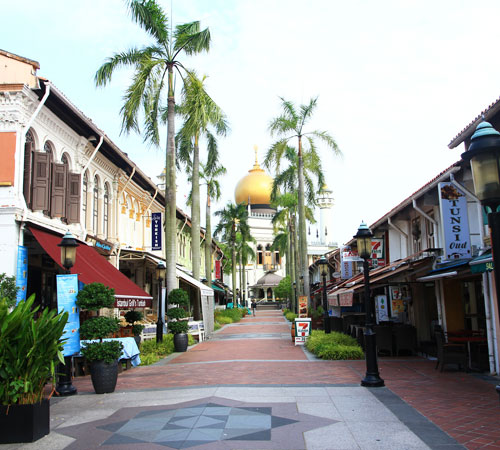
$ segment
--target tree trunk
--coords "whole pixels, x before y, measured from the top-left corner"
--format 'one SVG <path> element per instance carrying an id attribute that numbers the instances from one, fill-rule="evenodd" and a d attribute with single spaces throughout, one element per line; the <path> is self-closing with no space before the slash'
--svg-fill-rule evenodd
<path id="1" fill-rule="evenodd" d="M 291 263 L 292 263 L 290 247 L 291 247 L 289 230 L 288 229 L 287 238 L 287 246 L 285 255 L 286 259 L 285 270 L 286 271 L 285 275 L 290 277 L 292 284 L 293 282 L 292 278 Z"/>
<path id="2" fill-rule="evenodd" d="M 247 307 L 247 299 L 249 295 L 246 288 L 246 272 L 244 266 L 243 267 L 242 279 L 243 281 L 243 295 L 244 293 L 243 300 L 244 300 L 243 305 L 245 307 Z"/>
<path id="3" fill-rule="evenodd" d="M 192 179 L 192 188 L 191 223 L 191 238 L 192 260 L 192 270 L 193 276 L 198 282 L 200 279 L 200 267 L 201 263 L 200 246 L 200 198 L 199 175 L 199 146 L 198 137 L 196 134 L 194 141 L 193 156 Z M 195 320 L 201 320 L 200 290 L 196 289 L 195 292 L 193 315 Z"/>
<path id="4" fill-rule="evenodd" d="M 231 256 L 232 262 L 232 279 L 233 299 L 233 307 L 237 306 L 236 305 L 236 284 L 237 280 L 236 273 L 236 257 L 235 244 L 236 243 L 232 242 Z"/>
<path id="5" fill-rule="evenodd" d="M 304 282 L 302 295 L 307 296 L 309 305 L 309 290 L 310 292 L 309 279 L 307 247 L 306 220 L 305 214 L 304 193 L 304 167 L 302 152 L 301 138 L 299 136 L 298 167 L 298 205 L 299 227 L 299 255 L 301 272 Z"/>
<path id="6" fill-rule="evenodd" d="M 302 282 L 300 278 L 301 273 L 300 272 L 299 256 L 298 243 L 296 222 L 296 218 L 294 214 L 292 217 L 292 242 L 293 240 L 292 246 L 293 250 L 294 270 L 294 277 L 296 282 L 297 296 L 302 294 Z M 297 310 L 298 312 L 298 307 Z"/>
<path id="7" fill-rule="evenodd" d="M 169 88 L 168 95 L 167 135 L 166 170 L 165 201 L 165 249 L 166 271 L 166 282 L 167 294 L 178 286 L 176 274 L 176 233 L 177 229 L 176 218 L 176 178 L 175 155 L 175 110 L 175 102 L 173 86 L 173 68 L 170 66 L 168 77 Z"/>
<path id="8" fill-rule="evenodd" d="M 205 277 L 207 280 L 207 286 L 211 287 L 212 277 L 212 249 L 211 242 L 212 244 L 211 225 L 211 211 L 210 206 L 211 199 L 207 192 L 206 217 L 206 224 L 205 247 Z M 207 191 L 209 188 L 207 184 Z"/>
<path id="9" fill-rule="evenodd" d="M 239 284 L 240 290 L 239 288 L 240 297 L 242 300 L 243 292 L 243 286 L 242 265 L 242 250 L 240 250 L 239 255 Z M 243 241 L 242 244 L 243 246 Z"/>

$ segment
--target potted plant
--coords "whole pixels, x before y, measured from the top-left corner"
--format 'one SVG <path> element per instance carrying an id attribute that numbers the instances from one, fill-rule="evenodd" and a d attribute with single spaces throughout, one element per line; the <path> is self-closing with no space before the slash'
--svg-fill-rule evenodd
<path id="1" fill-rule="evenodd" d="M 76 305 L 82 310 L 97 312 L 96 316 L 87 319 L 80 327 L 80 334 L 83 339 L 94 341 L 85 343 L 81 351 L 82 355 L 86 358 L 90 365 L 91 378 L 96 394 L 109 393 L 115 390 L 118 374 L 118 361 L 121 355 L 123 344 L 118 341 L 102 341 L 119 330 L 119 323 L 118 319 L 98 315 L 101 308 L 114 308 L 114 290 L 100 283 L 90 283 L 78 292 Z"/>
<path id="2" fill-rule="evenodd" d="M 143 316 L 142 312 L 135 310 L 131 310 L 126 312 L 124 317 L 127 322 L 132 326 L 132 332 L 138 347 L 141 341 L 141 334 L 145 326 L 141 324 L 135 324 L 142 320 Z"/>
<path id="3" fill-rule="evenodd" d="M 33 308 L 34 294 L 25 301 L 21 301 L 9 312 L 9 303 L 5 297 L 0 300 L 0 428 L 0 444 L 11 443 L 32 442 L 37 440 L 50 432 L 49 409 L 49 399 L 54 391 L 55 369 L 58 362 L 64 363 L 62 352 L 63 339 L 61 339 L 68 316 L 68 312 L 57 314 L 56 310 L 45 309 L 38 314 L 39 307 Z M 47 392 L 45 385 L 49 380 L 52 384 L 51 392 Z"/>
<path id="4" fill-rule="evenodd" d="M 187 332 L 189 328 L 188 321 L 184 319 L 189 316 L 185 308 L 189 306 L 189 297 L 186 291 L 182 289 L 173 289 L 168 296 L 168 304 L 173 306 L 168 308 L 167 315 L 169 320 L 168 325 L 168 332 L 174 334 L 174 346 L 176 352 L 186 352 L 188 345 L 188 339 Z"/>

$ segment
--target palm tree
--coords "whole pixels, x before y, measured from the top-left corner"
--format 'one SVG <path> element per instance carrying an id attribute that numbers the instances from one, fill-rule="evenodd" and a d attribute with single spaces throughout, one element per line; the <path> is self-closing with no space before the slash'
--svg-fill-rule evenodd
<path id="1" fill-rule="evenodd" d="M 238 255 L 240 276 L 240 292 L 243 294 L 246 290 L 246 274 L 245 267 L 249 262 L 255 258 L 255 253 L 252 247 L 247 243 L 251 242 L 254 243 L 257 241 L 249 234 L 249 228 L 245 229 L 246 232 L 241 231 L 245 228 L 239 227 L 236 236 L 236 251 Z"/>
<path id="2" fill-rule="evenodd" d="M 207 190 L 206 209 L 205 260 L 205 277 L 207 280 L 208 286 L 211 286 L 212 276 L 212 246 L 211 223 L 211 199 L 220 200 L 221 193 L 219 181 L 216 179 L 226 173 L 226 168 L 222 166 L 217 165 L 214 167 L 210 168 L 200 163 L 201 170 L 200 171 L 200 177 L 206 185 Z"/>
<path id="3" fill-rule="evenodd" d="M 307 146 L 309 152 L 320 162 L 316 147 L 315 139 L 319 139 L 333 150 L 335 154 L 340 154 L 337 144 L 331 136 L 325 131 L 316 131 L 307 132 L 303 129 L 312 116 L 317 104 L 317 98 L 311 99 L 307 105 L 300 105 L 298 112 L 293 103 L 281 98 L 282 114 L 270 122 L 269 129 L 272 136 L 276 135 L 280 138 L 269 149 L 266 160 L 275 164 L 278 172 L 280 167 L 281 160 L 288 146 L 291 139 L 297 138 L 298 176 L 298 200 L 300 269 L 304 281 L 303 294 L 309 298 L 310 289 L 307 253 L 306 220 L 304 196 L 304 172 L 303 145 Z"/>
<path id="4" fill-rule="evenodd" d="M 218 135 L 226 135 L 228 128 L 224 113 L 205 91 L 204 86 L 205 76 L 200 80 L 191 72 L 185 81 L 182 93 L 182 102 L 178 109 L 179 113 L 184 117 L 185 121 L 177 136 L 177 145 L 179 160 L 183 162 L 191 176 L 192 187 L 191 192 L 191 216 L 192 224 L 191 228 L 192 246 L 193 276 L 196 280 L 200 280 L 200 268 L 201 264 L 200 249 L 200 166 L 199 143 L 201 137 L 205 136 L 208 141 L 208 169 L 212 169 L 218 158 L 216 141 L 213 135 L 209 132 L 208 127 L 213 125 Z"/>
<path id="5" fill-rule="evenodd" d="M 122 131 L 128 132 L 132 130 L 140 133 L 139 116 L 143 119 L 144 141 L 156 146 L 160 144 L 159 126 L 167 121 L 167 138 L 165 168 L 166 174 L 165 197 L 165 256 L 167 269 L 166 280 L 168 292 L 177 287 L 176 268 L 176 200 L 175 147 L 174 143 L 175 131 L 175 102 L 174 69 L 182 76 L 189 72 L 178 58 L 183 54 L 190 55 L 210 50 L 210 33 L 208 28 L 200 31 L 200 23 L 196 21 L 180 25 L 169 29 L 167 16 L 155 0 L 128 0 L 127 2 L 132 18 L 153 40 L 152 44 L 139 48 L 132 48 L 121 53 L 117 53 L 107 59 L 95 74 L 95 82 L 97 86 L 104 86 L 109 83 L 115 70 L 123 66 L 133 67 L 135 71 L 130 85 L 125 92 L 123 105 L 121 109 L 122 119 Z M 162 95 L 166 89 L 167 95 L 167 106 L 162 102 Z"/>
<path id="6" fill-rule="evenodd" d="M 248 223 L 248 213 L 246 205 L 243 203 L 236 205 L 231 202 L 228 202 L 225 208 L 217 211 L 215 213 L 220 219 L 214 232 L 215 236 L 221 235 L 224 242 L 227 243 L 231 250 L 232 280 L 233 300 L 236 300 L 235 296 L 236 288 L 236 241 L 237 231 L 240 231 L 243 235 L 248 236 L 250 235 Z"/>

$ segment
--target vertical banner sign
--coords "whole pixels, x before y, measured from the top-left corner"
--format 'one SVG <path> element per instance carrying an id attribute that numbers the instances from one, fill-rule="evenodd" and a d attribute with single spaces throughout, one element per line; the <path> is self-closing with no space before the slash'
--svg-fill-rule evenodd
<path id="1" fill-rule="evenodd" d="M 64 343 L 63 354 L 65 356 L 71 356 L 80 352 L 80 340 L 79 329 L 80 325 L 79 320 L 79 310 L 76 305 L 76 298 L 78 291 L 78 274 L 68 274 L 66 275 L 56 275 L 58 312 L 68 312 L 68 320 L 65 326 L 62 338 L 66 339 L 68 340 Z"/>
<path id="2" fill-rule="evenodd" d="M 445 257 L 447 260 L 471 258 L 469 227 L 467 209 L 467 200 L 465 194 L 453 184 L 442 182 L 438 184 L 439 194 L 439 198 L 445 246 Z"/>
<path id="3" fill-rule="evenodd" d="M 299 318 L 307 318 L 308 313 L 307 300 L 307 296 L 299 296 L 298 300 L 299 310 L 299 315 L 298 313 Z"/>
<path id="4" fill-rule="evenodd" d="M 221 274 L 221 260 L 215 260 L 215 279 L 220 280 L 222 279 Z"/>
<path id="5" fill-rule="evenodd" d="M 376 318 L 377 324 L 381 322 L 382 321 L 388 321 L 389 319 L 388 311 L 387 296 L 385 295 L 376 295 L 375 298 Z"/>
<path id="6" fill-rule="evenodd" d="M 348 279 L 352 278 L 353 274 L 353 266 L 355 260 L 356 262 L 359 258 L 358 257 L 357 251 L 352 251 L 350 246 L 346 246 L 341 248 L 341 279 Z"/>
<path id="7" fill-rule="evenodd" d="M 19 245 L 18 248 L 17 262 L 16 285 L 17 289 L 16 305 L 21 301 L 26 301 L 27 280 L 28 260 L 28 251 L 27 247 Z"/>
<path id="8" fill-rule="evenodd" d="M 162 250 L 162 222 L 161 224 L 162 213 L 152 213 L 152 251 L 158 250 Z"/>

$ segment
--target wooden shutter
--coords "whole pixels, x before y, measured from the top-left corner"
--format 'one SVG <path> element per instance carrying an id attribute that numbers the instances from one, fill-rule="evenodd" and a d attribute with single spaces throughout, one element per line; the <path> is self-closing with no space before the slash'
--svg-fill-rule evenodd
<path id="1" fill-rule="evenodd" d="M 31 208 L 32 195 L 32 164 L 33 152 L 34 146 L 32 142 L 28 142 L 25 144 L 24 163 L 23 188 L 24 197 L 28 208 Z"/>
<path id="2" fill-rule="evenodd" d="M 52 163 L 51 197 L 50 208 L 50 217 L 66 217 L 66 203 L 67 181 L 67 166 L 64 164 Z"/>
<path id="3" fill-rule="evenodd" d="M 33 152 L 33 175 L 32 198 L 32 210 L 43 210 L 45 211 L 49 209 L 50 170 L 50 154 L 39 152 Z"/>
<path id="4" fill-rule="evenodd" d="M 68 180 L 68 186 L 66 198 L 66 216 L 68 223 L 80 223 L 80 205 L 81 175 L 76 173 L 69 173 Z"/>

